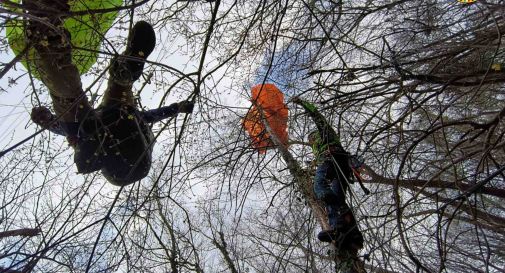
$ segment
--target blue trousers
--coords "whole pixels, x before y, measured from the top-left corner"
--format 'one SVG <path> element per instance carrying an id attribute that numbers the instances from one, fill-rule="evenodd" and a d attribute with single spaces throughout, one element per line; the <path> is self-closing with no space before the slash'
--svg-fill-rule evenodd
<path id="1" fill-rule="evenodd" d="M 317 198 L 321 200 L 325 203 L 328 214 L 330 226 L 334 229 L 336 229 L 340 223 L 339 217 L 343 210 L 347 209 L 348 207 L 345 200 L 345 192 L 348 186 L 346 179 L 349 179 L 351 170 L 347 160 L 347 155 L 333 156 L 329 155 L 324 157 L 318 165 L 314 179 L 314 192 Z"/>

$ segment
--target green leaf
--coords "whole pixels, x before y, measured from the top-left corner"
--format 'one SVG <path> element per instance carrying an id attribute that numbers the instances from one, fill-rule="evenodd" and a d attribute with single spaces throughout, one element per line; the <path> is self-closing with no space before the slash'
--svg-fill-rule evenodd
<path id="1" fill-rule="evenodd" d="M 96 61 L 98 56 L 98 51 L 103 40 L 105 33 L 109 30 L 117 16 L 118 12 L 100 13 L 92 13 L 92 10 L 113 8 L 122 6 L 123 0 L 75 0 L 69 2 L 72 11 L 91 11 L 89 14 L 76 16 L 68 18 L 64 21 L 64 27 L 70 32 L 72 45 L 75 47 L 84 49 L 86 50 L 74 49 L 72 53 L 72 58 L 73 62 L 77 67 L 81 75 L 87 72 L 93 65 Z M 26 47 L 26 42 L 24 30 L 24 23 L 23 19 L 11 19 L 7 25 L 6 30 L 6 34 L 10 47 L 16 55 L 20 54 Z M 32 60 L 36 57 L 36 53 L 34 49 L 30 49 L 27 58 L 23 59 L 22 63 L 27 69 L 30 64 L 30 70 L 34 72 L 34 76 L 39 78 Z M 21 10 L 15 9 L 14 11 L 21 13 Z M 13 0 L 13 2 L 19 3 L 19 0 Z"/>

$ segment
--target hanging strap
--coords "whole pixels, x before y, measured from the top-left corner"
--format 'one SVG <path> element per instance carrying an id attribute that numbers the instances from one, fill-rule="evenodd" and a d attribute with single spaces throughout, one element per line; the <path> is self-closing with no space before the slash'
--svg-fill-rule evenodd
<path id="1" fill-rule="evenodd" d="M 363 158 L 356 155 L 350 155 L 349 158 L 349 164 L 352 170 L 352 171 L 365 195 L 369 195 L 370 193 L 369 189 L 367 189 L 363 183 L 363 181 L 360 173 L 359 170 L 362 166 L 364 162 Z"/>
<path id="2" fill-rule="evenodd" d="M 365 187 L 362 180 L 361 175 L 357 169 L 352 167 L 351 168 L 352 170 L 354 175 L 358 181 L 359 184 L 361 188 L 365 194 L 365 195 L 369 195 L 370 193 L 369 189 Z"/>

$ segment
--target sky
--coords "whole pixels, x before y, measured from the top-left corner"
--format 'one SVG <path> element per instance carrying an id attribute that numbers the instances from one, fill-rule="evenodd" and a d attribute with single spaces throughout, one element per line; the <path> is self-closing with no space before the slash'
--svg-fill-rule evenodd
<path id="1" fill-rule="evenodd" d="M 284 92 L 283 93 L 289 97 L 298 95 L 303 92 L 306 87 L 307 89 L 307 81 L 311 79 L 307 75 L 311 68 L 307 66 L 311 63 L 310 47 L 303 43 L 293 40 L 293 41 L 279 48 L 273 52 L 269 50 L 265 52 L 263 61 L 257 70 L 257 75 L 253 82 L 260 83 L 264 81 L 273 83 Z"/>

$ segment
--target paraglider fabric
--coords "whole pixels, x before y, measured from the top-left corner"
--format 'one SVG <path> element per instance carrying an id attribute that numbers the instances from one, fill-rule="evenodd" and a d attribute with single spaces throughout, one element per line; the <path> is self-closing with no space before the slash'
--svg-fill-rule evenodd
<path id="1" fill-rule="evenodd" d="M 75 16 L 65 19 L 64 26 L 69 32 L 71 36 L 71 42 L 73 46 L 72 62 L 76 65 L 80 74 L 86 73 L 97 60 L 98 51 L 105 34 L 112 25 L 118 13 L 118 11 L 103 13 L 93 13 Z M 24 51 L 25 47 L 27 46 L 25 37 L 23 20 L 10 20 L 6 28 L 6 34 L 10 46 L 14 53 L 17 55 Z M 107 9 L 119 7 L 123 4 L 123 0 L 71 0 L 69 3 L 71 12 L 102 9 Z M 37 57 L 34 49 L 30 49 L 27 56 L 21 63 L 28 69 L 28 63 L 34 76 L 39 78 L 32 60 Z M 17 4 L 20 0 L 12 0 Z M 22 10 L 14 10 L 17 12 L 22 13 Z M 83 48 L 84 50 L 78 49 Z"/>
<path id="2" fill-rule="evenodd" d="M 247 114 L 243 121 L 243 125 L 250 137 L 253 145 L 260 153 L 265 153 L 267 149 L 275 147 L 270 138 L 270 136 L 267 132 L 264 122 L 267 122 L 272 131 L 283 144 L 287 146 L 288 140 L 287 127 L 288 109 L 284 101 L 284 94 L 273 84 L 266 84 L 262 85 L 256 85 L 251 89 L 253 106 Z"/>

